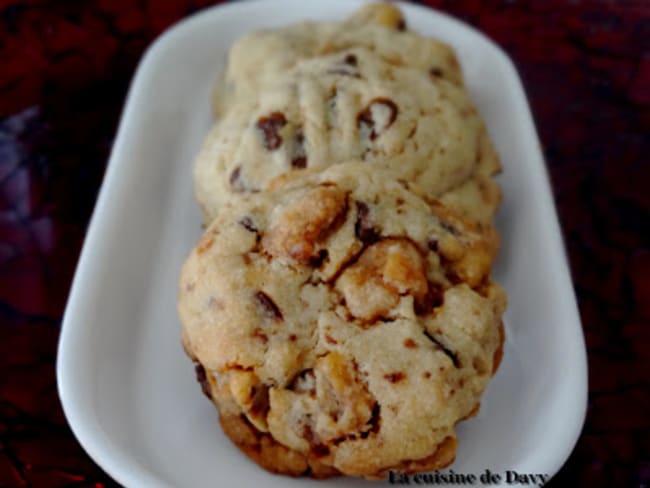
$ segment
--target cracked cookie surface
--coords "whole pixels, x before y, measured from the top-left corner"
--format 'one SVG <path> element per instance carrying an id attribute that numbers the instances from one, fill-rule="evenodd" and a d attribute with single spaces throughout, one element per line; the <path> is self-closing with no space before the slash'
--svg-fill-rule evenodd
<path id="1" fill-rule="evenodd" d="M 352 162 L 279 183 L 274 191 L 236 196 L 222 208 L 184 265 L 179 290 L 179 311 L 183 326 L 183 340 L 187 353 L 201 365 L 200 382 L 217 406 L 225 433 L 248 455 L 271 472 L 319 477 L 341 474 L 378 478 L 390 470 L 406 472 L 439 469 L 453 461 L 456 446 L 455 423 L 476 413 L 482 393 L 499 362 L 503 338 L 501 322 L 506 296 L 489 277 L 491 262 L 489 245 L 476 227 L 439 202 L 421 198 L 404 183 L 394 180 L 389 172 L 370 168 L 364 162 Z"/>

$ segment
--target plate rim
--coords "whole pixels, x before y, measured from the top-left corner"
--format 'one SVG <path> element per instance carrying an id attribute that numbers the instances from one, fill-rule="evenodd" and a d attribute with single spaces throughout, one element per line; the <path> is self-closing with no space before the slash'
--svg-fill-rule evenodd
<path id="1" fill-rule="evenodd" d="M 106 227 L 106 216 L 115 200 L 119 177 L 125 169 L 126 159 L 121 153 L 137 107 L 138 94 L 144 90 L 149 82 L 149 73 L 166 50 L 201 22 L 210 22 L 227 10 L 253 9 L 259 4 L 268 4 L 274 0 L 248 0 L 211 6 L 201 10 L 175 23 L 156 38 L 145 51 L 138 65 L 128 91 L 115 139 L 107 164 L 105 174 L 89 224 L 75 272 L 62 321 L 56 361 L 57 386 L 64 414 L 73 433 L 88 455 L 114 479 L 125 486 L 162 486 L 166 484 L 147 468 L 136 461 L 124 456 L 103 431 L 96 420 L 95 411 L 82 401 L 85 389 L 74 379 L 82 373 L 77 369 L 79 361 L 78 350 L 81 334 L 78 317 L 85 313 L 83 306 L 84 296 L 89 293 L 86 285 L 92 276 L 93 260 L 96 254 L 103 227 Z M 587 357 L 583 332 L 566 252 L 546 164 L 530 107 L 519 75 L 509 55 L 486 35 L 470 25 L 450 15 L 430 7 L 401 2 L 397 2 L 401 8 L 418 11 L 423 14 L 441 17 L 456 29 L 462 29 L 480 41 L 501 60 L 515 91 L 510 97 L 525 120 L 525 128 L 535 145 L 541 164 L 533 163 L 543 180 L 539 183 L 545 188 L 539 195 L 544 212 L 553 216 L 546 224 L 551 226 L 553 231 L 548 245 L 558 253 L 552 263 L 563 278 L 565 300 L 563 313 L 574 326 L 574 340 L 578 342 L 576 349 L 580 357 L 573 359 L 580 369 L 573 373 L 583 379 L 576 393 L 576 402 L 579 406 L 573 412 L 573 429 L 565 435 L 572 442 L 566 442 L 549 471 L 553 477 L 571 454 L 579 438 L 587 413 L 588 380 Z M 347 5 L 351 11 L 362 2 L 336 1 Z M 283 0 L 283 3 L 301 5 L 300 0 Z"/>

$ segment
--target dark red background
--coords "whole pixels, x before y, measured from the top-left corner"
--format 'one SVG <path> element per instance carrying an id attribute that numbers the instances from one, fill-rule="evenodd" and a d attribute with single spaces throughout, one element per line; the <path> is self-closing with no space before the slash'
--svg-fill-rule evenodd
<path id="1" fill-rule="evenodd" d="M 213 2 L 208 0 L 159 0 L 29 1 L 0 0 L 0 486 L 111 486 L 115 484 L 86 455 L 72 435 L 63 416 L 56 391 L 54 364 L 60 322 L 75 264 L 102 177 L 128 84 L 144 48 L 169 24 Z M 505 48 L 517 64 L 531 102 L 553 182 L 554 191 L 568 250 L 589 352 L 590 390 L 587 423 L 574 452 L 551 486 L 619 486 L 642 487 L 650 486 L 650 397 L 648 381 L 650 369 L 650 218 L 650 1 L 471 1 L 433 0 L 426 3 L 456 15 L 481 29 Z"/>

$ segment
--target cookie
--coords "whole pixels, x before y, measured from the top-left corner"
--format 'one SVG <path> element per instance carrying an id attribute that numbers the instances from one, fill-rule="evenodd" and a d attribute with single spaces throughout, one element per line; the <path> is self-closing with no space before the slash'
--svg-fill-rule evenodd
<path id="1" fill-rule="evenodd" d="M 368 4 L 344 22 L 305 22 L 278 29 L 261 30 L 243 36 L 234 43 L 229 52 L 227 67 L 215 88 L 213 99 L 213 107 L 216 115 L 222 115 L 232 105 L 232 101 L 253 97 L 270 81 L 282 76 L 298 62 L 305 59 L 341 52 L 358 47 L 365 48 L 373 52 L 376 56 L 393 65 L 406 66 L 419 70 L 424 75 L 433 79 L 444 79 L 462 86 L 462 76 L 460 66 L 452 49 L 440 41 L 422 36 L 407 30 L 404 18 L 397 7 L 386 3 Z"/>
<path id="2" fill-rule="evenodd" d="M 347 51 L 305 60 L 296 64 L 284 77 L 266 85 L 256 96 L 236 102 L 210 133 L 195 163 L 194 179 L 196 196 L 203 209 L 206 223 L 210 222 L 227 199 L 239 192 L 264 191 L 273 179 L 288 172 L 310 169 L 319 170 L 350 159 L 362 160 L 375 167 L 384 167 L 394 172 L 394 177 L 417 183 L 429 196 L 437 197 L 465 183 L 479 171 L 488 176 L 499 170 L 499 162 L 479 114 L 463 89 L 443 79 L 432 80 L 420 71 L 387 63 L 365 48 L 355 48 Z"/>
<path id="3" fill-rule="evenodd" d="M 475 226 L 435 200 L 420 198 L 407 183 L 395 180 L 390 173 L 361 162 L 350 162 L 280 183 L 273 191 L 235 195 L 220 211 L 184 264 L 179 287 L 179 306 L 185 350 L 200 366 L 202 384 L 217 405 L 225 432 L 248 456 L 272 472 L 323 477 L 339 474 L 381 479 L 390 470 L 408 473 L 442 468 L 454 460 L 456 446 L 455 423 L 476 413 L 483 392 L 498 364 L 503 340 L 501 321 L 506 299 L 500 287 L 490 279 L 491 258 L 488 244 Z"/>

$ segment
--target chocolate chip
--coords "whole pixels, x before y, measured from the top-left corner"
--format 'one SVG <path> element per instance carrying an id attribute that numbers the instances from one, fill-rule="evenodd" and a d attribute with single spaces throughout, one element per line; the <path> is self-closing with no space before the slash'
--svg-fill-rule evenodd
<path id="1" fill-rule="evenodd" d="M 257 233 L 258 231 L 257 227 L 254 224 L 252 220 L 249 216 L 244 216 L 237 222 L 241 225 L 247 230 L 254 233 Z"/>
<path id="2" fill-rule="evenodd" d="M 330 451 L 330 450 L 326 445 L 322 444 L 319 443 L 312 446 L 311 447 L 311 454 L 316 457 L 323 457 L 329 455 Z"/>
<path id="3" fill-rule="evenodd" d="M 335 64 L 333 68 L 326 72 L 330 74 L 335 74 L 360 78 L 360 75 L 356 69 L 358 62 L 356 55 L 352 54 L 347 54 L 343 59 Z"/>
<path id="4" fill-rule="evenodd" d="M 309 261 L 311 266 L 316 267 L 320 267 L 328 256 L 328 251 L 325 249 L 321 249 L 316 256 L 312 256 Z"/>
<path id="5" fill-rule="evenodd" d="M 432 67 L 429 72 L 431 76 L 439 78 L 443 77 L 444 73 L 442 69 L 438 67 Z"/>
<path id="6" fill-rule="evenodd" d="M 380 413 L 381 408 L 379 403 L 375 403 L 372 410 L 371 417 L 367 423 L 370 427 L 369 431 L 361 433 L 361 437 L 365 439 L 368 437 L 369 433 L 378 433 L 380 429 L 381 411 Z"/>
<path id="7" fill-rule="evenodd" d="M 254 416 L 261 415 L 265 417 L 269 410 L 269 387 L 265 385 L 257 385 L 252 387 L 250 395 L 251 399 L 251 406 L 249 410 L 250 414 Z"/>
<path id="8" fill-rule="evenodd" d="M 383 377 L 389 381 L 393 383 L 397 383 L 400 382 L 406 378 L 406 375 L 402 372 L 392 372 L 394 373 L 385 374 Z"/>
<path id="9" fill-rule="evenodd" d="M 428 247 L 431 251 L 436 252 L 438 252 L 438 240 L 434 238 L 430 238 L 427 242 Z"/>
<path id="10" fill-rule="evenodd" d="M 442 290 L 430 284 L 425 295 L 421 300 L 416 301 L 414 308 L 417 315 L 427 315 L 431 313 L 434 309 L 439 307 L 443 304 L 444 300 L 444 296 Z"/>
<path id="11" fill-rule="evenodd" d="M 355 235 L 364 243 L 371 243 L 376 242 L 379 238 L 379 234 L 371 222 L 369 215 L 369 208 L 367 204 L 360 201 L 356 201 L 357 211 L 355 226 Z"/>
<path id="12" fill-rule="evenodd" d="M 356 55 L 349 53 L 351 54 L 347 54 L 343 60 L 343 63 L 349 65 L 353 66 L 357 66 L 358 62 Z"/>
<path id="13" fill-rule="evenodd" d="M 279 148 L 283 141 L 281 136 L 278 131 L 288 123 L 283 113 L 279 112 L 274 112 L 267 116 L 262 117 L 258 120 L 256 125 L 258 129 L 262 131 L 264 138 L 263 143 L 265 148 L 271 151 Z"/>
<path id="14" fill-rule="evenodd" d="M 273 300 L 266 294 L 262 290 L 255 293 L 255 297 L 257 304 L 269 318 L 276 320 L 282 320 L 283 318 L 282 312 L 280 310 Z"/>
<path id="15" fill-rule="evenodd" d="M 241 166 L 237 166 L 231 173 L 229 179 L 231 187 L 236 191 L 242 191 L 244 190 L 243 186 L 241 182 Z"/>
<path id="16" fill-rule="evenodd" d="M 456 368 L 460 368 L 460 363 L 458 357 L 454 352 L 447 348 L 439 341 L 432 335 L 426 330 L 422 331 L 426 337 L 432 342 L 450 358 L 453 364 Z"/>
<path id="17" fill-rule="evenodd" d="M 295 139 L 294 146 L 293 150 L 294 154 L 291 164 L 292 168 L 299 169 L 304 169 L 307 165 L 307 156 L 305 148 L 305 142 L 304 133 L 300 129 L 296 134 Z"/>
<path id="18" fill-rule="evenodd" d="M 380 97 L 372 100 L 368 106 L 361 112 L 357 115 L 357 123 L 359 130 L 363 133 L 369 133 L 369 140 L 375 140 L 378 136 L 392 125 L 396 119 L 398 114 L 398 107 L 392 100 Z M 388 109 L 388 113 L 381 114 L 386 111 Z"/>
<path id="19" fill-rule="evenodd" d="M 197 362 L 195 365 L 195 371 L 196 379 L 199 383 L 201 387 L 202 391 L 208 398 L 212 399 L 211 387 L 209 382 L 207 376 L 205 369 L 202 364 Z"/>
<path id="20" fill-rule="evenodd" d="M 405 31 L 406 29 L 406 23 L 404 19 L 402 19 L 404 18 L 400 19 L 397 25 L 397 30 L 400 31 Z"/>

